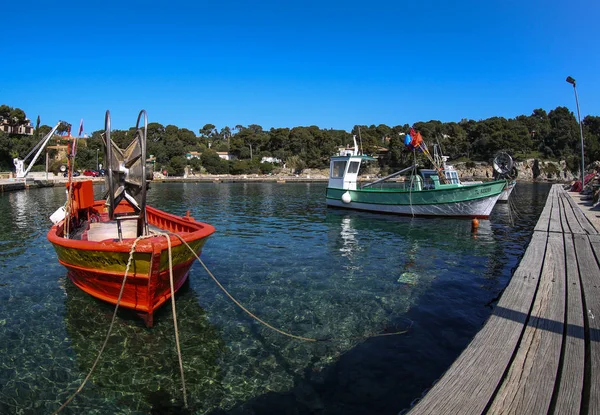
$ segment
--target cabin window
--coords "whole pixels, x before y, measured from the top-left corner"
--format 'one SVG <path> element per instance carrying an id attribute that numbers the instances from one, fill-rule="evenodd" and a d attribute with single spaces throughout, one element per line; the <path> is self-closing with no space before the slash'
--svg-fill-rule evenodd
<path id="1" fill-rule="evenodd" d="M 424 178 L 424 182 L 423 187 L 424 190 L 428 190 L 435 189 L 435 185 L 434 181 L 431 176 L 428 176 Z"/>
<path id="2" fill-rule="evenodd" d="M 449 183 L 454 184 L 458 184 L 459 182 L 458 173 L 455 171 L 446 171 L 445 174 L 446 178 L 447 178 Z"/>
<path id="3" fill-rule="evenodd" d="M 331 173 L 331 177 L 334 178 L 342 178 L 344 175 L 344 173 L 346 165 L 346 161 L 334 161 L 332 166 Z"/>
<path id="4" fill-rule="evenodd" d="M 360 162 L 356 161 L 351 161 L 348 169 L 348 173 L 352 173 L 354 174 L 358 173 Z"/>

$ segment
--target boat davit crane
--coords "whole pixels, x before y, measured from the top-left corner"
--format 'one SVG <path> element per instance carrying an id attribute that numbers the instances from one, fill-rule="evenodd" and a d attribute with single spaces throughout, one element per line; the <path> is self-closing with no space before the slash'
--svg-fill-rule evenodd
<path id="1" fill-rule="evenodd" d="M 16 170 L 16 178 L 25 178 L 37 160 L 42 151 L 45 147 L 58 128 L 62 125 L 70 125 L 64 121 L 59 121 L 53 129 L 46 135 L 42 139 L 30 152 L 24 159 L 14 158 L 13 160 Z M 24 164 L 34 152 L 36 152 L 26 169 L 24 169 Z"/>

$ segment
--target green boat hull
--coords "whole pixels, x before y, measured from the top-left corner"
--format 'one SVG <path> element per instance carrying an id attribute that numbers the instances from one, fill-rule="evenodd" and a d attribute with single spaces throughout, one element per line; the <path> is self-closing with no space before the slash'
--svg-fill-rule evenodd
<path id="1" fill-rule="evenodd" d="M 448 216 L 457 217 L 488 218 L 495 204 L 506 186 L 506 180 L 489 182 L 469 185 L 443 185 L 436 189 L 414 191 L 402 189 L 386 188 L 367 188 L 351 190 L 328 187 L 326 193 L 327 206 L 343 208 L 413 216 Z"/>

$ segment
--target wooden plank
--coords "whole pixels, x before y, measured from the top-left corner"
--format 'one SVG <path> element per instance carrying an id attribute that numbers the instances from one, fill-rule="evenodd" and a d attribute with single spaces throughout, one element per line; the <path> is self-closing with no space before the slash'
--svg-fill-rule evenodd
<path id="1" fill-rule="evenodd" d="M 550 220 L 550 216 L 552 208 L 552 199 L 555 192 L 555 186 L 552 186 L 549 193 L 547 197 L 546 203 L 538 220 L 534 229 L 534 231 L 548 231 L 549 224 Z"/>
<path id="2" fill-rule="evenodd" d="M 588 235 L 593 235 L 597 234 L 600 229 L 596 229 L 592 224 L 583 211 L 582 208 L 588 208 L 588 206 L 582 205 L 575 200 L 564 190 L 562 190 L 572 208 L 576 218 L 579 224 Z"/>
<path id="3" fill-rule="evenodd" d="M 552 201 L 551 214 L 549 224 L 549 229 L 548 227 L 549 232 L 556 232 L 563 233 L 563 228 L 561 223 L 560 208 L 560 196 L 559 198 L 560 185 L 553 185 L 551 189 L 552 189 Z"/>
<path id="4" fill-rule="evenodd" d="M 600 262 L 600 234 L 594 234 L 588 236 L 590 242 L 597 262 Z"/>
<path id="5" fill-rule="evenodd" d="M 566 233 L 586 233 L 580 224 L 579 219 L 576 215 L 575 210 L 578 210 L 578 208 L 574 208 L 571 203 L 571 197 L 563 191 L 558 192 L 560 196 L 561 212 L 561 219 L 563 223 L 563 228 Z"/>
<path id="6" fill-rule="evenodd" d="M 585 342 L 582 294 L 576 254 L 573 240 L 571 235 L 564 235 L 566 265 L 567 291 L 567 326 L 566 335 L 564 339 L 562 361 L 559 386 L 557 394 L 554 414 L 580 414 L 582 394 L 584 383 L 585 351 Z"/>
<path id="7" fill-rule="evenodd" d="M 506 370 L 517 346 L 521 335 L 537 288 L 546 246 L 547 232 L 534 232 L 532 239 L 519 265 L 493 313 L 482 329 L 446 373 L 417 405 L 410 411 L 410 415 L 423 414 L 481 414 L 487 406 Z"/>
<path id="8" fill-rule="evenodd" d="M 489 409 L 489 413 L 530 414 L 548 413 L 556 380 L 560 360 L 564 327 L 565 305 L 565 267 L 563 234 L 549 233 L 546 252 L 538 289 L 529 321 L 515 357 L 498 393 Z"/>
<path id="9" fill-rule="evenodd" d="M 582 206 L 578 203 L 563 189 L 562 192 L 565 198 L 569 203 L 573 210 L 573 212 L 580 226 L 583 230 L 583 233 L 592 234 L 598 234 L 598 230 L 594 227 L 582 210 Z M 587 206 L 583 206 L 583 208 L 588 208 Z"/>
<path id="10" fill-rule="evenodd" d="M 598 234 L 599 233 L 597 229 L 595 228 L 587 217 L 582 211 L 580 206 L 576 205 L 576 208 L 574 208 L 574 212 L 581 226 L 588 235 Z M 571 203 L 576 203 L 572 200 L 571 198 Z"/>
<path id="11" fill-rule="evenodd" d="M 589 375 L 585 379 L 583 408 L 587 408 L 587 414 L 600 414 L 600 267 L 598 263 L 598 256 L 593 255 L 600 253 L 600 238 L 597 234 L 593 236 L 573 235 L 582 287 L 584 295 L 586 329 L 589 336 L 589 359 L 586 363 Z"/>

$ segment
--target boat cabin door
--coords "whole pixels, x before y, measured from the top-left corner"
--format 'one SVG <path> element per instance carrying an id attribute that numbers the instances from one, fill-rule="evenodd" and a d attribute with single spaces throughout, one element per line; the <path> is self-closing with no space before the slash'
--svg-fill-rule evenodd
<path id="1" fill-rule="evenodd" d="M 333 188 L 338 188 L 352 190 L 357 190 L 357 179 L 361 161 L 361 157 L 350 157 L 346 156 L 344 157 L 332 157 L 330 165 L 330 174 L 328 187 Z"/>

